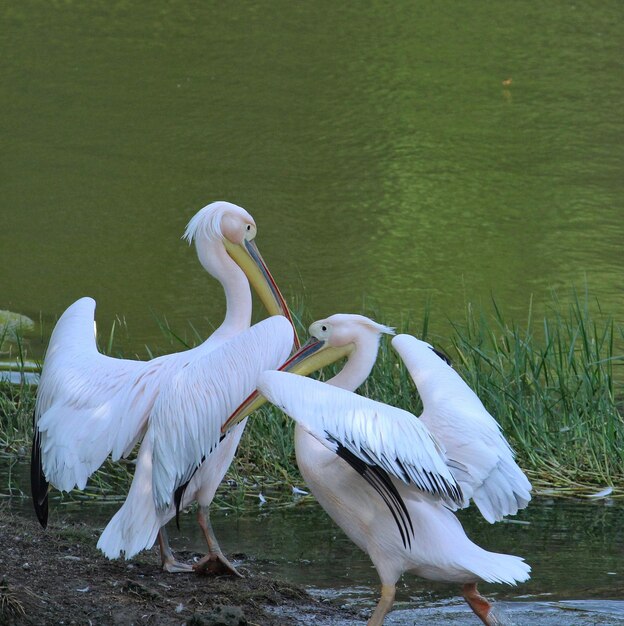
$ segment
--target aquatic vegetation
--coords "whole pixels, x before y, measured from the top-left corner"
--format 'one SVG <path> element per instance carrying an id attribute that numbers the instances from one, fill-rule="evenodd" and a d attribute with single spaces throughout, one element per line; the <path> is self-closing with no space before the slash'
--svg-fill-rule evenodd
<path id="1" fill-rule="evenodd" d="M 11 453 L 24 452 L 24 448 L 29 445 L 29 441 L 32 434 L 32 414 L 34 409 L 35 399 L 34 388 L 24 383 L 16 385 L 0 380 L 0 452 Z"/>
<path id="2" fill-rule="evenodd" d="M 590 313 L 587 301 L 577 298 L 565 309 L 556 302 L 549 315 L 539 320 L 533 320 L 530 311 L 526 325 L 507 322 L 495 302 L 493 322 L 469 309 L 464 324 L 455 326 L 454 346 L 464 377 L 513 440 L 516 450 L 537 484 L 577 491 L 583 485 L 622 485 L 624 481 L 624 390 L 622 372 L 616 372 L 615 367 L 624 365 L 624 354 L 621 350 L 624 331 L 610 318 L 595 319 Z"/>
<path id="3" fill-rule="evenodd" d="M 468 306 L 463 323 L 453 323 L 449 338 L 429 337 L 429 316 L 426 310 L 420 324 L 398 329 L 429 341 L 449 355 L 455 368 L 479 396 L 490 413 L 496 417 L 538 490 L 564 494 L 590 494 L 605 486 L 613 486 L 612 495 L 624 496 L 624 369 L 618 370 L 624 363 L 624 328 L 608 317 L 592 315 L 587 300 L 575 296 L 569 305 L 563 306 L 555 298 L 547 314 L 540 318 L 534 317 L 531 305 L 525 324 L 508 321 L 494 300 L 491 313 Z M 370 376 L 359 391 L 365 395 L 419 414 L 422 408 L 410 376 L 388 342 L 382 342 L 378 360 Z M 262 451 L 275 441 L 268 458 L 280 471 L 289 472 L 292 462 L 292 427 L 278 411 L 267 408 L 263 417 L 255 417 L 241 445 L 243 451 Z M 327 370 L 323 378 L 332 376 Z"/>
<path id="4" fill-rule="evenodd" d="M 464 320 L 451 323 L 451 330 L 445 337 L 431 336 L 429 312 L 425 311 L 418 323 L 412 321 L 397 330 L 425 339 L 449 355 L 456 370 L 477 393 L 489 411 L 497 419 L 517 453 L 520 465 L 528 472 L 537 490 L 557 495 L 589 495 L 611 485 L 611 497 L 624 497 L 624 328 L 608 316 L 592 313 L 586 298 L 575 297 L 568 306 L 554 299 L 547 313 L 538 318 L 530 306 L 526 321 L 509 321 L 494 301 L 490 311 L 468 306 Z M 265 405 L 249 422 L 235 460 L 215 500 L 216 505 L 232 509 L 258 503 L 258 494 L 292 502 L 292 488 L 303 484 L 294 459 L 293 423 L 275 408 Z M 24 382 L 18 386 L 0 382 L 0 449 L 17 457 L 30 447 L 35 390 Z M 359 391 L 365 395 L 420 414 L 421 405 L 410 377 L 387 340 L 381 343 L 379 357 L 371 375 Z M 125 493 L 132 477 L 133 459 L 121 464 L 106 463 L 85 492 L 77 492 L 71 497 L 89 499 Z M 301 303 L 293 307 L 302 338 L 311 319 Z M 181 343 L 165 321 L 160 326 L 174 344 Z M 333 367 L 317 375 L 323 379 L 333 376 Z M 109 352 L 114 344 L 114 327 L 107 342 Z M 194 330 L 190 343 L 202 341 L 200 335 Z M 391 323 L 391 319 L 368 313 L 382 322 Z"/>

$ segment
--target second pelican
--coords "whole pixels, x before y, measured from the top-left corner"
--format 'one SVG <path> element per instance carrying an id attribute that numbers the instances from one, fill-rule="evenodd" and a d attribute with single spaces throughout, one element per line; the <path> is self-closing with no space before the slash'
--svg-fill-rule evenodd
<path id="1" fill-rule="evenodd" d="M 368 376 L 377 357 L 380 335 L 394 331 L 360 315 L 335 315 L 310 325 L 311 340 L 281 368 L 304 375 L 344 356 L 348 359 L 340 372 L 326 384 L 284 372 L 265 372 L 259 379 L 258 390 L 297 422 L 295 430 L 296 457 L 302 476 L 321 505 L 352 540 L 370 556 L 382 582 L 382 595 L 367 626 L 380 626 L 394 601 L 397 580 L 406 571 L 427 579 L 462 584 L 464 598 L 486 626 L 497 625 L 490 603 L 477 592 L 477 583 L 481 581 L 515 584 L 529 579 L 530 567 L 519 557 L 485 551 L 470 540 L 450 508 L 468 505 L 468 498 L 474 498 L 482 513 L 492 521 L 517 510 L 528 503 L 530 485 L 513 459 L 513 454 L 496 423 L 462 379 L 436 355 L 429 345 L 403 334 L 392 342 L 406 360 L 424 403 L 423 418 L 352 393 Z M 262 403 L 262 398 L 254 393 L 224 425 L 224 430 Z"/>

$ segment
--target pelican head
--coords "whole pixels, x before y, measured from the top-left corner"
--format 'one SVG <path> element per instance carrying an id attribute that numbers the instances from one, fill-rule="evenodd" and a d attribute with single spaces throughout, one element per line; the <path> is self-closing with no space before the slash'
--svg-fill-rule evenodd
<path id="1" fill-rule="evenodd" d="M 357 351 L 361 358 L 353 359 L 357 368 L 367 370 L 362 377 L 361 371 L 354 375 L 365 379 L 375 361 L 381 334 L 395 335 L 394 329 L 376 322 L 364 316 L 355 314 L 335 314 L 327 318 L 313 322 L 309 328 L 310 339 L 281 366 L 280 370 L 304 376 L 342 359 L 352 357 Z M 222 426 L 223 433 L 264 404 L 267 400 L 256 390 L 247 398 Z M 336 377 L 353 375 L 346 366 Z"/>
<path id="2" fill-rule="evenodd" d="M 373 340 L 377 343 L 382 334 L 395 335 L 395 330 L 391 327 L 380 324 L 365 316 L 356 314 L 335 314 L 327 318 L 312 323 L 309 328 L 310 337 L 321 342 L 327 347 L 337 348 L 350 346 L 351 351 L 362 344 Z"/>
<path id="3" fill-rule="evenodd" d="M 200 262 L 209 273 L 220 280 L 227 267 L 224 263 L 224 256 L 228 256 L 241 268 L 269 314 L 274 315 L 279 314 L 285 316 L 293 326 L 296 349 L 300 345 L 290 312 L 278 287 L 260 253 L 254 239 L 257 232 L 256 224 L 253 218 L 244 208 L 225 201 L 217 201 L 206 206 L 196 213 L 188 224 L 183 237 L 190 244 L 194 242 Z"/>
<path id="4" fill-rule="evenodd" d="M 382 334 L 394 334 L 394 329 L 376 322 L 364 316 L 355 314 L 335 314 L 327 318 L 316 321 L 310 325 L 309 330 L 310 340 L 279 369 L 302 375 L 306 375 L 341 359 L 349 357 L 357 350 L 373 349 L 376 355 L 379 340 Z"/>

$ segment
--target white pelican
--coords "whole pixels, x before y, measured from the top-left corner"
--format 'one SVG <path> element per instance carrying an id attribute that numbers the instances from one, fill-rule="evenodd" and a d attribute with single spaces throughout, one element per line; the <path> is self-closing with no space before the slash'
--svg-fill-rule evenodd
<path id="1" fill-rule="evenodd" d="M 423 401 L 424 411 L 420 420 L 408 412 L 352 394 L 368 377 L 377 356 L 380 335 L 394 331 L 360 315 L 335 315 L 310 325 L 311 340 L 282 368 L 305 374 L 346 355 L 346 365 L 333 379 L 323 383 L 284 372 L 265 372 L 260 378 L 257 390 L 297 422 L 295 432 L 296 458 L 304 480 L 321 505 L 352 540 L 370 556 L 382 582 L 381 598 L 367 626 L 380 626 L 394 601 L 396 582 L 405 571 L 431 580 L 462 583 L 464 598 L 486 626 L 498 624 L 488 601 L 478 593 L 476 585 L 480 581 L 514 584 L 529 579 L 530 567 L 519 557 L 488 552 L 470 541 L 450 507 L 465 506 L 471 496 L 489 521 L 525 506 L 530 498 L 530 485 L 513 459 L 513 454 L 498 426 L 463 380 L 425 343 L 407 335 L 397 336 L 392 343 L 406 361 Z M 224 424 L 223 431 L 263 402 L 256 392 Z"/>
<path id="2" fill-rule="evenodd" d="M 111 453 L 113 461 L 129 454 L 153 420 L 169 420 L 170 428 L 196 433 L 200 409 L 216 408 L 218 401 L 211 403 L 204 398 L 206 388 L 220 395 L 224 410 L 251 391 L 257 367 L 250 361 L 278 366 L 280 355 L 288 355 L 293 338 L 289 311 L 254 242 L 257 225 L 245 209 L 226 202 L 215 202 L 201 209 L 188 224 L 184 237 L 195 246 L 202 266 L 224 286 L 227 313 L 222 324 L 203 344 L 193 349 L 144 362 L 112 358 L 98 352 L 94 332 L 94 301 L 88 297 L 78 300 L 64 312 L 52 333 L 42 372 L 35 411 L 35 427 L 31 473 L 33 502 L 39 520 L 45 528 L 48 511 L 48 483 L 64 491 L 85 487 L 88 478 Z M 167 522 L 167 514 L 157 517 L 153 502 L 149 508 L 133 506 L 139 493 L 151 490 L 152 451 L 159 468 L 175 472 L 185 472 L 190 459 L 177 457 L 178 451 L 167 447 L 176 434 L 152 428 L 142 444 L 129 499 L 111 522 L 98 544 L 110 558 L 124 551 L 129 558 L 138 532 L 146 533 L 151 546 L 154 521 Z M 233 456 L 245 424 L 227 436 L 214 454 L 203 451 L 209 472 L 198 472 L 183 504 L 195 497 L 200 498 L 199 521 L 207 537 L 209 555 L 229 565 L 221 553 L 211 528 L 207 507 Z M 257 330 L 249 330 L 252 304 L 250 282 L 270 314 L 283 313 L 290 322 L 275 316 Z M 160 541 L 163 570 L 185 571 L 191 568 L 174 560 L 163 529 Z M 217 431 L 226 415 L 201 415 Z M 161 492 L 167 486 L 161 481 Z M 184 464 L 177 470 L 176 462 Z"/>

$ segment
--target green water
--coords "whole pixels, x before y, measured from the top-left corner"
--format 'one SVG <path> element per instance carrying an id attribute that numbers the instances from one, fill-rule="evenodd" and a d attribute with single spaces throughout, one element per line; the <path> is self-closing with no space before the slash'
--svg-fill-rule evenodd
<path id="1" fill-rule="evenodd" d="M 429 299 L 434 320 L 459 319 L 467 302 L 487 302 L 492 292 L 511 315 L 524 318 L 531 293 L 540 306 L 554 287 L 566 298 L 571 287 L 587 288 L 607 312 L 621 317 L 623 309 L 624 177 L 624 80 L 624 5 L 619 1 L 543 2 L 288 2 L 59 1 L 10 0 L 0 7 L 0 132 L 3 142 L 0 182 L 0 306 L 44 322 L 30 339 L 30 353 L 40 356 L 54 320 L 75 298 L 89 294 L 98 300 L 98 321 L 105 334 L 116 315 L 126 320 L 129 330 L 118 335 L 119 349 L 145 356 L 144 345 L 166 350 L 153 314 L 164 316 L 182 333 L 190 320 L 205 335 L 223 314 L 223 295 L 180 238 L 188 219 L 207 202 L 224 198 L 247 207 L 258 221 L 260 248 L 287 297 L 302 296 L 315 318 L 338 311 L 359 312 L 365 299 L 395 325 L 407 316 L 418 317 Z"/>

